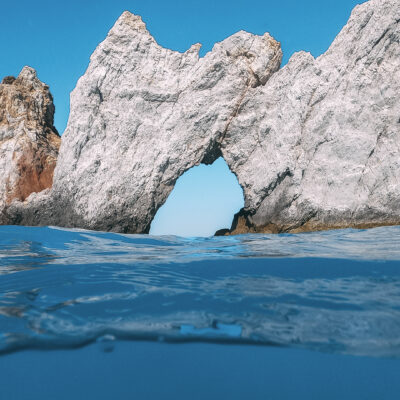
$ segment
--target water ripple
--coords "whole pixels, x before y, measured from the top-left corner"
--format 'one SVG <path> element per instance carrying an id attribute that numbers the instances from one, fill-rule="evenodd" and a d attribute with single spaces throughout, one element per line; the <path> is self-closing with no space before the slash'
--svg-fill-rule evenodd
<path id="1" fill-rule="evenodd" d="M 206 341 L 301 347 L 321 351 L 381 357 L 400 357 L 400 227 L 388 227 L 369 230 L 347 230 L 306 234 L 262 235 L 247 235 L 218 238 L 188 238 L 130 235 L 50 228 L 0 227 L 0 353 L 32 348 L 74 348 L 99 340 L 107 350 L 114 348 L 109 343 L 115 340 Z"/>

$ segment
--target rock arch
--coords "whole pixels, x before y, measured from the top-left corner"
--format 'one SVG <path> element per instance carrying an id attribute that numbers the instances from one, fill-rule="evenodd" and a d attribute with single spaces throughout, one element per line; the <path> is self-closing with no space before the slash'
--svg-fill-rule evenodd
<path id="1" fill-rule="evenodd" d="M 223 154 L 223 144 L 229 134 L 229 128 L 249 90 L 266 83 L 271 75 L 279 69 L 282 55 L 279 44 L 268 34 L 257 36 L 242 31 L 215 45 L 212 51 L 200 59 L 198 53 L 201 45 L 195 45 L 183 54 L 160 47 L 146 29 L 140 17 L 125 11 L 93 54 L 88 69 L 71 95 L 71 111 L 55 173 L 53 192 L 63 199 L 71 198 L 69 206 L 79 217 L 77 223 L 88 228 L 147 233 L 158 209 L 165 201 L 177 180 L 184 172 L 201 163 L 210 164 Z"/>
<path id="2" fill-rule="evenodd" d="M 370 0 L 355 8 L 348 22 L 326 53 L 316 59 L 306 52 L 295 53 L 286 66 L 279 70 L 282 53 L 279 44 L 268 34 L 258 36 L 242 31 L 217 44 L 205 57 L 199 58 L 199 43 L 182 53 L 162 48 L 149 33 L 140 17 L 125 11 L 93 54 L 88 68 L 71 95 L 71 111 L 67 129 L 63 136 L 51 191 L 32 195 L 23 203 L 15 201 L 6 209 L 6 219 L 12 223 L 48 224 L 125 232 L 147 233 L 152 219 L 180 176 L 194 165 L 211 162 L 221 154 L 238 179 L 245 195 L 245 208 L 235 217 L 232 232 L 292 232 L 322 229 L 400 224 L 400 142 L 399 138 L 400 80 L 400 0 Z"/>

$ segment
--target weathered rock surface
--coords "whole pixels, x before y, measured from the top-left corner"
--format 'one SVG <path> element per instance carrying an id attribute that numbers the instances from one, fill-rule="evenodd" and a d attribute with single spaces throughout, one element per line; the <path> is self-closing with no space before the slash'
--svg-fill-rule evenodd
<path id="1" fill-rule="evenodd" d="M 34 70 L 26 66 L 17 77 L 5 77 L 0 85 L 0 169 L 1 173 L 0 182 L 0 223 L 6 223 L 10 222 L 3 212 L 14 200 L 24 201 L 32 192 L 40 192 L 52 186 L 53 175 L 60 143 L 60 138 L 53 125 L 54 105 L 48 86 L 39 81 Z"/>
<path id="2" fill-rule="evenodd" d="M 235 219 L 233 226 L 234 232 L 255 231 L 293 231 L 400 224 L 400 0 L 372 0 L 355 8 L 349 21 L 326 53 L 316 59 L 306 52 L 296 53 L 287 65 L 270 79 L 266 85 L 255 89 L 244 101 L 240 111 L 231 125 L 229 134 L 224 142 L 222 151 L 227 162 L 235 172 L 245 192 L 245 209 Z M 238 157 L 246 153 L 248 157 Z"/>
<path id="3" fill-rule="evenodd" d="M 46 216 L 39 210 L 33 213 L 32 204 L 36 207 L 36 198 L 31 204 L 14 207 L 19 220 L 29 224 L 44 223 L 128 232 L 148 232 L 152 220 L 157 210 L 165 201 L 176 181 L 185 171 L 202 162 L 211 163 L 221 155 L 220 146 L 247 92 L 254 87 L 264 84 L 279 68 L 282 55 L 279 44 L 269 35 L 257 36 L 241 31 L 215 46 L 203 59 L 198 56 L 200 45 L 196 44 L 183 54 L 163 48 L 150 35 L 140 17 L 125 12 L 93 54 L 87 72 L 79 81 L 71 96 L 71 111 L 67 129 L 64 133 L 51 196 L 54 205 L 46 208 Z"/>
<path id="4" fill-rule="evenodd" d="M 123 14 L 92 56 L 88 69 L 71 95 L 71 111 L 68 127 L 64 133 L 52 191 L 30 196 L 29 202 L 14 201 L 6 210 L 11 219 L 25 224 L 51 224 L 127 232 L 147 232 L 157 210 L 163 204 L 178 178 L 188 169 L 202 162 L 211 163 L 222 155 L 244 190 L 245 207 L 235 218 L 232 228 L 234 233 L 253 232 L 281 232 L 349 227 L 364 227 L 400 223 L 400 0 L 371 0 L 355 8 L 349 21 L 325 54 L 316 59 L 306 52 L 296 53 L 280 71 L 281 52 L 279 44 L 269 35 L 257 36 L 242 31 L 217 44 L 203 59 L 198 57 L 199 45 L 195 45 L 183 54 L 162 48 L 155 42 L 140 18 L 127 12 Z"/>

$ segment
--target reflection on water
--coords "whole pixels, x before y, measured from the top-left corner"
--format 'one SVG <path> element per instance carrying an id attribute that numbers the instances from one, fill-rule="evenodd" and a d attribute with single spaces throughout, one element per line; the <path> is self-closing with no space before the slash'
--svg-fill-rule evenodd
<path id="1" fill-rule="evenodd" d="M 301 347 L 321 351 L 381 357 L 400 357 L 400 227 L 386 227 L 365 231 L 349 230 L 292 235 L 247 235 L 231 237 L 201 238 L 154 237 L 143 235 L 128 235 L 48 228 L 0 227 L 0 353 L 30 348 L 72 348 L 97 341 L 112 350 L 114 340 L 206 341 Z"/>

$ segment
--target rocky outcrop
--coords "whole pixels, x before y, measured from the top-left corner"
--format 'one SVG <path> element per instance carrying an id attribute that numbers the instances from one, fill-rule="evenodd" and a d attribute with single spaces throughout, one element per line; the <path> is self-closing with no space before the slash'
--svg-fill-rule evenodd
<path id="1" fill-rule="evenodd" d="M 45 201 L 41 196 L 24 205 L 17 204 L 9 210 L 20 222 L 28 224 L 43 223 L 127 232 L 148 232 L 151 222 L 159 207 L 164 203 L 178 178 L 186 171 L 195 165 L 214 162 L 221 154 L 221 144 L 247 93 L 255 87 L 265 84 L 273 73 L 279 69 L 282 55 L 280 45 L 268 34 L 257 36 L 244 32 L 240 32 L 219 43 L 203 58 L 199 58 L 200 45 L 196 44 L 183 54 L 160 47 L 148 32 L 140 17 L 125 11 L 93 54 L 88 69 L 71 95 L 71 110 L 67 128 L 64 133 L 51 196 L 51 206 L 45 207 L 46 215 L 42 216 L 43 203 L 36 207 L 36 201 Z"/>
<path id="2" fill-rule="evenodd" d="M 71 95 L 71 115 L 63 138 L 51 192 L 29 196 L 29 202 L 14 201 L 6 211 L 12 220 L 28 224 L 51 224 L 127 232 L 148 232 L 153 217 L 168 196 L 176 181 L 186 170 L 200 163 L 211 163 L 221 155 L 236 175 L 244 193 L 246 207 L 235 217 L 231 232 L 287 232 L 348 227 L 365 227 L 400 223 L 400 47 L 400 0 L 371 0 L 355 8 L 348 23 L 325 54 L 315 59 L 307 52 L 296 53 L 284 68 L 279 69 L 282 54 L 278 43 L 268 33 L 260 37 L 242 31 L 217 44 L 203 59 L 198 54 L 200 45 L 194 45 L 184 53 L 167 50 L 158 45 L 139 17 L 125 12 L 93 54 L 88 69 Z"/>
<path id="3" fill-rule="evenodd" d="M 352 227 L 400 224 L 400 0 L 372 0 L 355 8 L 349 21 L 326 53 L 315 59 L 309 53 L 301 52 L 294 55 L 286 66 L 274 75 L 266 85 L 255 89 L 244 101 L 239 114 L 230 126 L 230 134 L 226 137 L 222 151 L 227 162 L 236 173 L 245 193 L 245 208 L 235 218 L 232 229 L 236 233 L 249 232 L 292 232 Z M 250 156 L 237 157 L 245 152 Z"/>
<path id="4" fill-rule="evenodd" d="M 34 70 L 26 66 L 17 77 L 5 77 L 0 85 L 0 169 L 1 173 L 0 184 L 0 213 L 0 223 L 17 222 L 13 220 L 9 221 L 4 211 L 14 200 L 25 201 L 32 192 L 40 192 L 52 186 L 53 175 L 60 143 L 60 138 L 53 125 L 54 105 L 48 86 L 39 81 Z"/>

